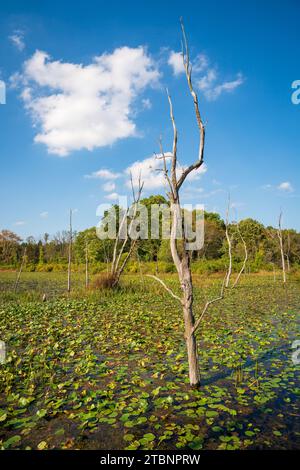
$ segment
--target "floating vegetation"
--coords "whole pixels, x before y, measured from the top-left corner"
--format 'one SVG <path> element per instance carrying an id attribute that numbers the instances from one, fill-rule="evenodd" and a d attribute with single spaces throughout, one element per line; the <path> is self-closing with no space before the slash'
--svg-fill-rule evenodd
<path id="1" fill-rule="evenodd" d="M 271 448 L 286 449 L 299 447 L 299 384 L 297 380 L 297 367 L 291 361 L 291 345 L 299 333 L 298 315 L 300 286 L 296 283 L 288 284 L 288 304 L 280 287 L 272 284 L 267 278 L 249 276 L 238 289 L 230 291 L 223 302 L 210 309 L 198 334 L 202 384 L 199 390 L 190 390 L 187 379 L 187 367 L 180 309 L 166 293 L 150 283 L 147 289 L 121 289 L 107 295 L 63 298 L 57 296 L 46 302 L 27 300 L 13 297 L 0 301 L 0 337 L 7 345 L 7 360 L 0 368 L 0 448 L 5 449 L 193 449 L 222 449 Z M 200 311 L 205 297 L 211 296 L 216 288 L 216 281 L 209 281 L 204 292 L 196 287 L 195 305 Z M 49 289 L 56 274 L 48 275 Z M 38 274 L 33 278 L 38 281 Z"/>

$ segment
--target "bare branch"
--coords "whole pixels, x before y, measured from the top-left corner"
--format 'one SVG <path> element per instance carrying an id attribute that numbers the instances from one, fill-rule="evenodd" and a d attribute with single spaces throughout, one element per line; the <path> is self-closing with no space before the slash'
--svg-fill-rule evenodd
<path id="1" fill-rule="evenodd" d="M 237 277 L 232 287 L 233 288 L 235 288 L 238 283 L 241 276 L 245 269 L 248 258 L 248 254 L 247 245 L 241 233 L 239 226 L 239 224 L 237 224 L 237 230 L 240 237 L 244 246 L 245 254 L 244 261 L 241 269 L 237 276 Z"/>
<path id="2" fill-rule="evenodd" d="M 176 187 L 177 189 L 177 177 L 176 173 L 177 161 L 177 143 L 178 135 L 173 110 L 173 106 L 170 94 L 169 93 L 167 89 L 167 95 L 169 104 L 170 112 L 170 116 L 173 128 L 173 141 L 172 152 L 171 173 L 171 178 L 174 191 Z M 176 196 L 175 194 L 172 195 Z"/>
<path id="3" fill-rule="evenodd" d="M 228 203 L 226 215 L 226 220 L 225 225 L 226 229 L 225 232 L 228 245 L 229 263 L 229 265 L 225 283 L 225 287 L 228 288 L 232 271 L 232 247 L 231 238 L 230 238 L 228 229 L 229 223 L 230 200 L 230 195 L 229 193 L 228 199 Z"/>
<path id="4" fill-rule="evenodd" d="M 195 324 L 192 330 L 192 333 L 195 333 L 198 328 L 200 324 L 202 319 L 207 311 L 209 306 L 214 303 L 223 299 L 224 297 L 224 290 L 225 286 L 226 274 L 225 276 L 222 283 L 220 295 L 217 297 L 209 301 L 207 301 L 200 316 L 195 323 Z"/>
<path id="5" fill-rule="evenodd" d="M 189 50 L 184 25 L 182 19 L 180 20 L 184 46 L 182 52 L 183 59 L 183 63 L 185 70 L 188 86 L 193 100 L 196 117 L 197 124 L 199 131 L 199 147 L 197 160 L 194 163 L 187 167 L 179 179 L 177 185 L 179 189 L 187 177 L 192 171 L 197 169 L 203 164 L 204 158 L 205 134 L 205 126 L 202 120 L 199 108 L 198 96 L 193 87 L 192 80 L 192 66 L 190 62 Z"/>
<path id="6" fill-rule="evenodd" d="M 116 270 L 117 254 L 117 250 L 120 237 L 121 234 L 123 229 L 123 226 L 127 218 L 129 209 L 127 207 L 127 209 L 124 213 L 115 241 L 114 245 L 113 254 L 112 264 L 111 269 L 111 273 L 114 273 Z"/>
<path id="7" fill-rule="evenodd" d="M 14 292 L 16 292 L 19 284 L 19 282 L 23 268 L 25 262 L 27 250 L 27 247 L 25 247 L 23 254 L 22 260 L 18 274 L 16 280 L 14 287 Z"/>
<path id="8" fill-rule="evenodd" d="M 173 292 L 161 279 L 154 275 L 147 274 L 146 276 L 154 279 L 160 283 L 171 296 L 177 300 L 182 304 L 182 299 L 180 297 L 173 293 Z"/>
<path id="9" fill-rule="evenodd" d="M 162 140 L 161 135 L 159 141 L 160 151 L 162 156 L 163 162 L 163 169 L 164 175 L 169 185 L 170 190 L 172 194 L 172 197 L 174 197 L 174 191 L 172 183 L 169 176 L 166 161 L 166 156 L 163 149 Z M 173 155 L 168 158 L 172 158 L 172 163 L 173 161 L 174 155 Z"/>
<path id="10" fill-rule="evenodd" d="M 282 212 L 281 210 L 279 217 L 277 235 L 279 240 L 281 256 L 282 264 L 283 282 L 285 285 L 286 283 L 286 275 L 285 258 L 283 244 L 282 225 Z"/>
<path id="11" fill-rule="evenodd" d="M 134 210 L 133 214 L 131 217 L 131 221 L 127 231 L 126 236 L 119 251 L 117 258 L 116 258 L 118 239 L 119 241 L 120 228 L 118 234 L 118 238 L 116 238 L 114 249 L 114 255 L 111 273 L 115 276 L 114 286 L 118 283 L 121 275 L 126 265 L 128 260 L 132 253 L 137 241 L 136 239 L 132 240 L 131 241 L 129 250 L 120 268 L 119 266 L 121 261 L 122 255 L 129 237 L 136 215 L 144 184 L 141 181 L 141 172 L 138 179 L 138 188 L 136 192 L 135 190 L 133 182 L 132 174 L 130 174 L 131 185 L 132 189 Z M 131 208 L 128 208 L 121 223 L 123 223 L 124 218 L 128 217 Z"/>

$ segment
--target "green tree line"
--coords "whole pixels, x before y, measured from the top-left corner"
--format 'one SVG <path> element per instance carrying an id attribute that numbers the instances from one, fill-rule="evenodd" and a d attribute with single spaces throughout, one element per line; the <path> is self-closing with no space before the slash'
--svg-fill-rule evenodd
<path id="1" fill-rule="evenodd" d="M 51 237 L 46 233 L 38 240 L 33 237 L 29 237 L 24 240 L 12 231 L 3 229 L 0 233 L 0 267 L 5 268 L 16 268 L 22 260 L 26 247 L 26 256 L 25 263 L 28 269 L 46 271 L 65 269 L 68 261 L 69 231 L 59 232 Z M 281 265 L 281 256 L 276 227 L 265 227 L 262 223 L 250 218 L 239 221 L 239 231 L 246 243 L 248 251 L 248 264 L 252 270 L 267 269 Z M 218 213 L 204 212 L 205 229 L 204 234 L 204 244 L 202 248 L 191 253 L 191 257 L 194 265 L 199 271 L 216 271 L 225 269 L 228 258 L 228 252 L 225 231 L 225 223 Z M 79 266 L 85 263 L 87 250 L 89 264 L 95 272 L 105 270 L 112 260 L 114 240 L 100 240 L 97 236 L 95 226 L 73 234 L 72 243 L 72 263 Z M 168 240 L 162 239 L 161 234 L 159 239 L 139 240 L 130 264 L 132 271 L 138 270 L 138 263 L 152 263 L 163 266 L 168 266 L 171 271 L 172 259 Z M 292 229 L 283 230 L 284 250 L 288 269 L 299 266 L 300 261 L 300 233 Z M 244 246 L 237 230 L 236 223 L 230 223 L 229 232 L 232 239 L 232 252 L 235 269 L 243 262 L 244 254 Z M 167 203 L 163 196 L 152 196 L 141 201 L 147 208 L 150 215 L 150 205 Z"/>

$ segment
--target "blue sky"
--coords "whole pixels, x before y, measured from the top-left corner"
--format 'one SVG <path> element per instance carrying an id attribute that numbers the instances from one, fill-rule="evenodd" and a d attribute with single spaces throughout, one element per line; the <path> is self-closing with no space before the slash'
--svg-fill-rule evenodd
<path id="1" fill-rule="evenodd" d="M 184 166 L 196 158 L 198 137 L 191 99 L 178 60 L 180 48 L 180 32 L 179 17 L 183 14 L 194 66 L 194 84 L 198 91 L 203 119 L 207 121 L 206 170 L 188 182 L 182 190 L 182 202 L 205 203 L 205 209 L 225 213 L 228 190 L 233 204 L 232 218 L 253 217 L 268 225 L 276 224 L 280 210 L 284 211 L 284 225 L 300 230 L 298 211 L 300 191 L 300 105 L 291 104 L 292 82 L 300 79 L 299 21 L 300 5 L 297 0 L 277 1 L 192 0 L 188 5 L 181 1 L 108 2 L 104 1 L 12 1 L 0 4 L 0 77 L 7 85 L 6 105 L 0 105 L 1 141 L 0 164 L 0 229 L 8 228 L 25 237 L 31 234 L 37 237 L 46 232 L 52 234 L 67 227 L 69 207 L 75 209 L 74 226 L 78 230 L 97 224 L 96 209 L 99 203 L 114 202 L 115 195 L 128 193 L 128 170 L 142 167 L 147 181 L 145 195 L 164 192 L 158 172 L 154 173 L 152 161 L 153 152 L 159 152 L 158 137 L 162 135 L 165 152 L 171 149 L 171 127 L 165 90 L 166 85 L 172 96 L 179 137 L 179 161 Z"/>

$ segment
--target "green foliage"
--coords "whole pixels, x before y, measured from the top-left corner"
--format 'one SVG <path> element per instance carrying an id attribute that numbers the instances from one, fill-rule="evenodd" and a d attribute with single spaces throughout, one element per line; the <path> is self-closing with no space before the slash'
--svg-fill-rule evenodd
<path id="1" fill-rule="evenodd" d="M 20 265 L 25 249 L 27 254 L 23 271 L 53 272 L 66 271 L 68 262 L 69 232 L 59 232 L 51 238 L 46 232 L 40 240 L 29 237 L 23 241 L 14 233 L 8 230 L 1 230 L 0 235 L 0 267 L 7 269 L 17 269 Z M 265 227 L 259 222 L 250 218 L 239 221 L 240 232 L 247 245 L 248 255 L 247 268 L 254 272 L 281 267 L 281 256 L 276 228 L 270 227 Z M 228 259 L 228 249 L 225 234 L 225 225 L 219 214 L 204 212 L 205 225 L 204 238 L 204 245 L 200 250 L 192 252 L 193 271 L 197 273 L 211 273 L 225 270 L 224 262 Z M 90 273 L 104 273 L 112 260 L 114 240 L 101 240 L 97 237 L 96 228 L 92 227 L 73 234 L 72 265 L 72 270 L 83 271 L 87 253 Z M 169 240 L 162 239 L 160 218 L 160 239 L 153 239 L 139 240 L 133 258 L 133 263 L 127 268 L 127 272 L 136 273 L 140 271 L 138 260 L 143 263 L 150 263 L 148 267 L 144 267 L 145 272 L 156 272 L 158 264 L 153 271 L 151 263 L 173 263 L 170 248 Z M 300 262 L 300 234 L 293 229 L 283 230 L 283 239 L 284 251 L 287 262 L 291 269 Z M 231 224 L 228 229 L 232 237 L 232 252 L 234 260 L 234 270 L 238 270 L 242 264 L 245 255 L 244 246 L 235 224 Z M 155 195 L 141 200 L 148 210 L 149 232 L 150 234 L 150 208 L 152 204 L 169 204 L 162 195 Z M 116 205 L 110 207 L 116 209 L 116 227 L 118 230 L 119 222 L 120 208 Z M 168 265 L 159 267 L 159 272 L 172 272 Z M 178 251 L 182 251 L 183 242 L 178 240 Z M 123 254 L 123 259 L 128 252 L 129 244 L 128 242 Z M 192 216 L 195 224 L 195 210 Z M 113 212 L 109 210 L 106 215 Z"/>

